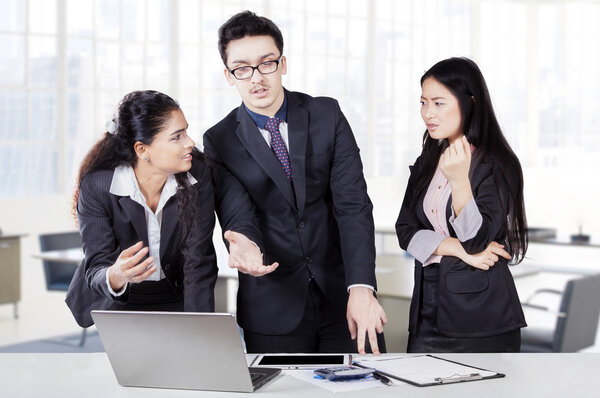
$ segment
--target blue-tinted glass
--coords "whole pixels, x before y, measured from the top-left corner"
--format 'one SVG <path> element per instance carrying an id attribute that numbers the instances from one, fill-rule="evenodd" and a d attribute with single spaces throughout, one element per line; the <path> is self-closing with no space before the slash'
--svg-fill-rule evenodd
<path id="1" fill-rule="evenodd" d="M 94 83 L 93 66 L 93 41 L 90 39 L 67 39 L 67 76 L 68 86 L 71 88 L 92 88 Z"/>
<path id="2" fill-rule="evenodd" d="M 119 0 L 96 0 L 96 8 L 95 12 L 96 22 L 95 29 L 96 27 L 96 37 L 103 38 L 118 39 L 120 30 L 119 27 L 120 16 L 119 9 Z"/>
<path id="3" fill-rule="evenodd" d="M 57 40 L 55 37 L 33 36 L 29 40 L 29 79 L 31 86 L 49 88 L 56 88 L 58 80 L 57 68 L 58 62 L 56 51 L 56 46 Z"/>
<path id="4" fill-rule="evenodd" d="M 148 11 L 147 9 L 148 27 L 148 39 L 152 41 L 160 41 L 167 42 L 170 38 L 170 15 L 171 11 L 170 2 L 167 0 L 148 0 L 147 3 Z"/>
<path id="5" fill-rule="evenodd" d="M 94 97 L 92 91 L 85 91 L 83 92 L 72 92 L 68 94 L 67 125 L 67 137 L 69 141 L 85 142 L 85 138 L 93 135 L 96 130 L 94 123 Z"/>
<path id="6" fill-rule="evenodd" d="M 34 33 L 55 34 L 57 29 L 57 5 L 56 0 L 28 0 L 28 8 L 29 22 L 28 31 Z"/>
<path id="7" fill-rule="evenodd" d="M 34 141 L 55 142 L 58 140 L 57 131 L 57 111 L 56 94 L 53 92 L 31 92 L 29 100 L 30 102 L 29 130 L 30 132 L 29 139 Z"/>
<path id="8" fill-rule="evenodd" d="M 4 30 L 16 32 L 23 32 L 25 27 L 25 1 L 19 0 L 0 0 L 0 17 L 0 27 Z"/>
<path id="9" fill-rule="evenodd" d="M 0 197 L 13 197 L 24 196 L 26 193 L 26 178 L 27 162 L 30 157 L 35 155 L 28 151 L 27 144 L 5 144 L 0 146 Z"/>
<path id="10" fill-rule="evenodd" d="M 0 84 L 15 85 L 23 85 L 25 82 L 25 36 L 21 35 L 0 34 Z"/>
<path id="11" fill-rule="evenodd" d="M 28 155 L 28 164 L 26 177 L 28 194 L 33 195 L 53 194 L 58 192 L 58 155 L 56 145 L 38 144 L 28 145 L 27 151 Z"/>
<path id="12" fill-rule="evenodd" d="M 93 29 L 94 25 L 93 20 L 93 0 L 67 0 L 66 5 L 67 34 L 79 37 L 85 36 L 88 37 L 93 35 Z"/>
<path id="13" fill-rule="evenodd" d="M 126 40 L 133 40 L 140 41 L 145 39 L 146 19 L 146 2 L 142 2 L 137 0 L 123 0 L 122 3 L 123 21 L 128 21 L 122 24 L 122 38 Z M 149 24 L 150 29 L 156 28 L 151 24 Z M 151 5 L 148 10 L 150 12 L 153 10 Z M 168 15 L 163 16 L 168 19 Z"/>
<path id="14" fill-rule="evenodd" d="M 4 90 L 0 90 L 0 142 L 19 141 L 25 141 L 27 138 L 26 134 L 27 122 L 27 102 L 26 93 L 21 91 Z"/>
<path id="15" fill-rule="evenodd" d="M 96 85 L 102 89 L 118 89 L 120 82 L 119 67 L 120 69 L 120 57 L 119 44 L 111 42 L 98 42 L 96 46 Z"/>

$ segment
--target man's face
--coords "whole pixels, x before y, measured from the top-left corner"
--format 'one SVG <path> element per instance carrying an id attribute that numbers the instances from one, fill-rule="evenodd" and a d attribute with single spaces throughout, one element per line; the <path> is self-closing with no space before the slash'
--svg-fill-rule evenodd
<path id="1" fill-rule="evenodd" d="M 227 60 L 226 67 L 224 71 L 226 79 L 231 86 L 235 85 L 244 103 L 251 111 L 268 116 L 274 116 L 284 102 L 284 92 L 282 84 L 282 75 L 287 73 L 286 59 L 279 52 L 272 36 L 247 36 L 230 42 L 226 48 Z M 255 68 L 251 78 L 239 80 L 230 72 L 238 68 L 249 66 L 255 67 L 261 63 L 280 60 L 276 71 L 265 75 Z"/>

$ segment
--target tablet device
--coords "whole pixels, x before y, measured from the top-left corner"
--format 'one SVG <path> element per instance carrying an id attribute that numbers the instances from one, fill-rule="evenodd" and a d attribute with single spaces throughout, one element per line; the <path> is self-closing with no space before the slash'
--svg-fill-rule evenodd
<path id="1" fill-rule="evenodd" d="M 349 366 L 353 363 L 351 354 L 261 354 L 256 357 L 250 366 L 257 367 L 265 367 L 287 369 L 311 369 L 329 367 Z"/>

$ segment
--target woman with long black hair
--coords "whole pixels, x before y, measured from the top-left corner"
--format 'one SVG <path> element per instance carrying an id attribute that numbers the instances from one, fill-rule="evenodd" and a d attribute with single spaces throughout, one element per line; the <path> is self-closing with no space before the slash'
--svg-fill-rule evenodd
<path id="1" fill-rule="evenodd" d="M 177 102 L 165 94 L 155 91 L 136 91 L 126 95 L 122 100 L 112 120 L 107 123 L 107 131 L 86 156 L 80 168 L 74 199 L 74 210 L 78 219 L 85 257 L 74 276 L 66 300 L 80 326 L 90 326 L 93 322 L 88 312 L 93 309 L 110 309 L 168 311 L 214 311 L 214 287 L 217 276 L 216 258 L 212 240 L 215 220 L 212 177 L 208 163 L 187 134 L 188 124 Z"/>
<path id="2" fill-rule="evenodd" d="M 415 284 L 410 310 L 408 352 L 518 352 L 520 348 L 520 330 L 526 323 L 508 263 L 522 261 L 527 249 L 526 222 L 523 195 L 523 175 L 519 161 L 504 137 L 495 115 L 485 80 L 477 65 L 467 58 L 450 58 L 437 63 L 422 76 L 421 115 L 426 125 L 422 152 L 411 168 L 411 173 L 396 228 L 400 246 L 415 258 Z"/>

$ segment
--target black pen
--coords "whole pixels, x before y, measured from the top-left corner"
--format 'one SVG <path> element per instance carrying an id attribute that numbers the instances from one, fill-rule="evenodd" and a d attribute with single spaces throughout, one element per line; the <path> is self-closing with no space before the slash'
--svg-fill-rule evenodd
<path id="1" fill-rule="evenodd" d="M 387 377 L 380 373 L 376 371 L 372 373 L 373 377 L 377 379 L 382 383 L 388 386 L 390 386 L 393 384 L 391 380 Z"/>

